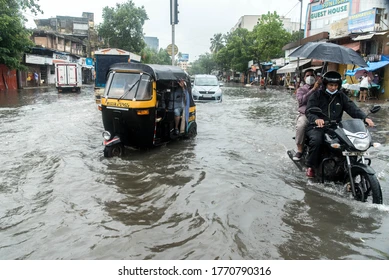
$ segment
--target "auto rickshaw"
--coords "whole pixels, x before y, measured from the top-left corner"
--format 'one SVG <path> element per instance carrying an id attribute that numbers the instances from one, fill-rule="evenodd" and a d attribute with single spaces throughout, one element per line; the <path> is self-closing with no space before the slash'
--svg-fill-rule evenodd
<path id="1" fill-rule="evenodd" d="M 196 108 L 192 96 L 190 78 L 181 68 L 175 66 L 134 63 L 118 63 L 111 65 L 107 75 L 107 81 L 101 102 L 98 106 L 102 113 L 102 118 L 105 131 L 103 133 L 104 157 L 123 156 L 125 152 L 125 146 L 137 148 L 147 148 L 160 145 L 178 138 L 192 138 L 197 135 Z M 181 91 L 184 96 L 184 108 L 179 121 L 179 131 L 175 130 L 175 122 L 174 109 L 171 105 L 178 94 L 177 88 L 180 80 L 185 80 L 187 92 Z"/>

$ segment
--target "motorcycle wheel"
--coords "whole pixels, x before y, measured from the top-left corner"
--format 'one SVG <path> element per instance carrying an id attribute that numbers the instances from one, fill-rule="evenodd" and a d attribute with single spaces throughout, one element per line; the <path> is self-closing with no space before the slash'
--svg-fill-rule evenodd
<path id="1" fill-rule="evenodd" d="M 115 156 L 120 157 L 124 155 L 124 145 L 120 143 L 112 146 L 106 146 L 104 149 L 104 157 L 113 157 Z"/>
<path id="2" fill-rule="evenodd" d="M 356 195 L 355 199 L 359 201 L 366 202 L 370 199 L 373 204 L 382 204 L 383 202 L 382 193 L 380 185 L 378 180 L 375 175 L 368 174 L 362 171 L 360 171 L 354 174 L 353 173 L 353 178 L 356 191 Z"/>

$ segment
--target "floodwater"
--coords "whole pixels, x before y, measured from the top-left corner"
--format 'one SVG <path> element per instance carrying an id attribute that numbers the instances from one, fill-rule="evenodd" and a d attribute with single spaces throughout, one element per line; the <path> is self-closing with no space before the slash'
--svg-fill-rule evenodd
<path id="1" fill-rule="evenodd" d="M 94 100 L 93 87 L 84 87 L 80 93 L 58 94 L 55 89 L 35 89 L 16 92 L 0 93 L 0 129 L 2 140 L 0 159 L 0 259 L 128 259 L 133 260 L 156 259 L 190 260 L 219 259 L 225 260 L 280 259 L 389 259 L 389 144 L 388 103 L 382 103 L 383 109 L 372 117 L 378 127 L 371 129 L 375 141 L 382 143 L 381 148 L 371 148 L 372 166 L 376 171 L 383 190 L 384 204 L 379 206 L 355 201 L 348 196 L 342 185 L 308 180 L 288 158 L 286 151 L 295 147 L 293 138 L 297 103 L 290 92 L 276 87 L 261 91 L 258 87 L 225 86 L 222 104 L 202 103 L 197 105 L 198 136 L 194 139 L 178 141 L 147 151 L 132 150 L 125 158 L 103 158 L 102 134 L 103 128 L 100 114 Z M 370 102 L 358 105 L 367 111 Z"/>

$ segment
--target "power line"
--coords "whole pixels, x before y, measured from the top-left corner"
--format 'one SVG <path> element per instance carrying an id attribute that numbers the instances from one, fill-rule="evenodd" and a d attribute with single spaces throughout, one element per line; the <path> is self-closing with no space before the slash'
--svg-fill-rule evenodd
<path id="1" fill-rule="evenodd" d="M 295 5 L 289 12 L 284 15 L 285 18 L 300 2 L 299 0 Z"/>

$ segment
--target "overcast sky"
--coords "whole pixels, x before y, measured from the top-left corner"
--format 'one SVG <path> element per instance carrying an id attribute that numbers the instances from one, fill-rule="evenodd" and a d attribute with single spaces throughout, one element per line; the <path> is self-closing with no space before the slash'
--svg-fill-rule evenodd
<path id="1" fill-rule="evenodd" d="M 300 18 L 300 2 L 296 0 L 186 0 L 178 0 L 179 4 L 179 23 L 175 27 L 175 42 L 178 47 L 180 52 L 189 54 L 190 61 L 196 60 L 199 55 L 210 51 L 210 38 L 217 33 L 227 33 L 238 21 L 241 16 L 246 15 L 256 15 L 276 11 L 279 15 L 288 17 L 294 21 L 298 22 Z M 116 1 L 96 0 L 39 0 L 38 2 L 44 12 L 44 15 L 33 16 L 27 13 L 25 15 L 29 21 L 26 27 L 35 28 L 36 26 L 32 19 L 39 18 L 48 18 L 58 16 L 72 16 L 81 17 L 83 12 L 90 12 L 94 13 L 96 25 L 102 22 L 102 11 L 105 6 L 114 7 L 116 2 L 127 2 L 120 0 Z M 172 42 L 170 19 L 170 0 L 132 0 L 137 7 L 144 6 L 149 18 L 144 25 L 144 30 L 145 36 L 159 37 L 159 47 L 164 48 Z M 307 0 L 303 0 L 303 21 L 305 17 Z"/>

